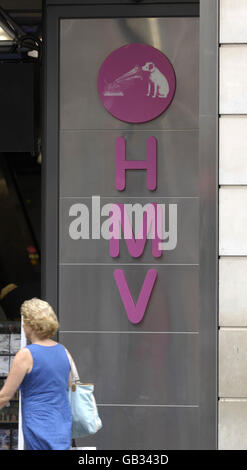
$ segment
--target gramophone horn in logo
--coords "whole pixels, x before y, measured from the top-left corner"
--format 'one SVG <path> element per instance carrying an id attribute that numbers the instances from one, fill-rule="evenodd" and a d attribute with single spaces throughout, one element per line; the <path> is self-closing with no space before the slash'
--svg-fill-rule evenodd
<path id="1" fill-rule="evenodd" d="M 106 109 L 115 117 L 123 121 L 133 123 L 140 123 L 149 121 L 157 117 L 161 114 L 168 108 L 172 101 L 175 93 L 176 85 L 176 79 L 174 70 L 172 65 L 166 56 L 156 48 L 145 44 L 129 44 L 113 51 L 104 61 L 100 68 L 98 76 L 98 93 L 101 101 Z"/>

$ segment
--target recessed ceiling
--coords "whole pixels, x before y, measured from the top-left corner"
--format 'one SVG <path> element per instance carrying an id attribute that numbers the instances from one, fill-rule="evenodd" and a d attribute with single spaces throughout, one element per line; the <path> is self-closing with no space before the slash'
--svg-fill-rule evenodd
<path id="1" fill-rule="evenodd" d="M 42 10 L 42 0 L 0 0 L 0 4 L 2 8 L 8 11 L 13 10 L 19 10 L 17 11 L 24 10 Z"/>

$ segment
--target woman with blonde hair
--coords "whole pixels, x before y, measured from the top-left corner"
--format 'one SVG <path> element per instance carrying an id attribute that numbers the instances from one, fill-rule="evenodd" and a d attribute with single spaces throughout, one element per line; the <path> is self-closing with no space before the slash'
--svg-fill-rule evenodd
<path id="1" fill-rule="evenodd" d="M 64 346 L 52 340 L 59 326 L 57 318 L 51 306 L 46 302 L 37 298 L 33 298 L 24 302 L 21 306 L 21 314 L 23 318 L 23 327 L 27 338 L 31 344 L 19 350 L 14 359 L 7 379 L 0 392 L 0 409 L 6 405 L 20 387 L 21 392 L 22 406 L 22 422 L 25 445 L 27 450 L 66 450 L 70 449 L 71 439 L 72 417 L 67 391 L 68 386 L 71 382 L 71 356 Z"/>

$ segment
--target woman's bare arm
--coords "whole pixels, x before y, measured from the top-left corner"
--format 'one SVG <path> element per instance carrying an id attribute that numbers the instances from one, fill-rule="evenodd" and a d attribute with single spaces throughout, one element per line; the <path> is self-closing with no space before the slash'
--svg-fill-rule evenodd
<path id="1" fill-rule="evenodd" d="M 14 358 L 9 374 L 4 385 L 0 391 L 0 409 L 3 408 L 14 395 L 22 382 L 26 374 L 30 369 L 32 365 L 32 358 L 31 354 L 29 350 L 24 348 L 17 352 Z"/>

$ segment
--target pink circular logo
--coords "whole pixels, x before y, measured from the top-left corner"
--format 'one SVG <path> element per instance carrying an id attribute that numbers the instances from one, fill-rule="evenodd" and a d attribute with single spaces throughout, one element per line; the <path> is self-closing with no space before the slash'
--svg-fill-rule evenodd
<path id="1" fill-rule="evenodd" d="M 175 93 L 176 85 L 176 79 L 174 69 L 167 57 L 157 49 L 149 45 L 136 43 L 124 46 L 117 49 L 107 56 L 100 68 L 98 76 L 98 93 L 101 101 L 106 109 L 115 117 L 123 121 L 133 123 L 141 123 L 149 121 L 157 117 L 161 114 L 168 108 L 172 101 Z"/>

